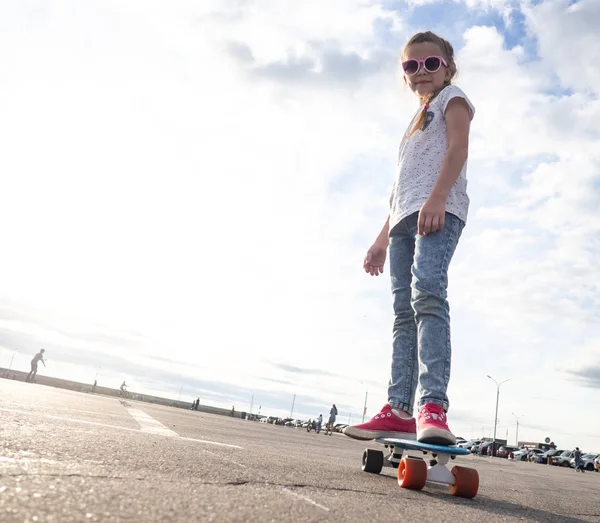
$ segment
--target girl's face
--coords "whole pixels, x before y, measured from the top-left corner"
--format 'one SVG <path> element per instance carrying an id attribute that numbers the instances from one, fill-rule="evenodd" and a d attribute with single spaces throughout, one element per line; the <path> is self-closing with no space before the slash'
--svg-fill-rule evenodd
<path id="1" fill-rule="evenodd" d="M 422 98 L 444 87 L 445 83 L 451 79 L 450 71 L 443 56 L 443 52 L 437 44 L 429 42 L 411 44 L 406 48 L 402 59 L 404 70 L 404 80 L 415 94 Z M 418 66 L 418 71 L 414 71 Z M 413 60 L 417 61 L 416 65 Z"/>

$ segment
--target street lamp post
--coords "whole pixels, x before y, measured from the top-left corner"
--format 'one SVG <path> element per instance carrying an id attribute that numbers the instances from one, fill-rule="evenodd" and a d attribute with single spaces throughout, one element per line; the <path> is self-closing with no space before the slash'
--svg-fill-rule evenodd
<path id="1" fill-rule="evenodd" d="M 492 449 L 492 456 L 495 456 L 496 450 L 496 438 L 497 422 L 498 410 L 499 398 L 499 394 L 500 386 L 505 382 L 509 381 L 509 378 L 499 383 L 493 378 L 489 375 L 486 376 L 496 384 L 497 388 L 496 407 L 495 412 L 494 429 Z"/>
<path id="2" fill-rule="evenodd" d="M 9 372 L 12 368 L 12 366 L 14 358 L 15 355 L 18 350 L 19 349 L 15 349 L 13 352 L 9 366 Z"/>
<path id="3" fill-rule="evenodd" d="M 513 415 L 516 419 L 516 445 L 518 448 L 518 440 L 519 422 L 519 418 L 524 416 L 523 415 L 519 416 L 518 416 L 514 413 L 512 413 Z"/>
<path id="4" fill-rule="evenodd" d="M 365 386 L 365 396 L 363 412 L 362 417 L 362 423 L 364 423 L 365 418 L 367 410 L 367 403 L 368 393 L 368 389 L 365 385 L 363 381 L 359 382 L 364 385 L 362 386 Z"/>

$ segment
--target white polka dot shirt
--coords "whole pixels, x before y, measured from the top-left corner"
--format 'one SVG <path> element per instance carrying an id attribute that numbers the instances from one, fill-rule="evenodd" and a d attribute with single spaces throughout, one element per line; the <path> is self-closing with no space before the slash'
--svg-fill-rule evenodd
<path id="1" fill-rule="evenodd" d="M 476 109 L 461 89 L 451 84 L 442 90 L 429 106 L 427 120 L 422 129 L 409 136 L 410 132 L 422 109 L 422 105 L 412 119 L 400 145 L 396 177 L 390 199 L 390 230 L 405 217 L 419 211 L 429 196 L 439 176 L 447 147 L 445 112 L 449 101 L 455 97 L 463 97 L 471 109 L 472 118 Z M 467 194 L 467 180 L 466 175 L 467 161 L 447 198 L 446 211 L 455 215 L 466 223 L 469 205 L 469 198 Z"/>

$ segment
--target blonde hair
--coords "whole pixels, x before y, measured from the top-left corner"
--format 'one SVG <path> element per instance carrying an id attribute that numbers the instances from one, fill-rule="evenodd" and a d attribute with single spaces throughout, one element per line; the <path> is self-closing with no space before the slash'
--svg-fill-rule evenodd
<path id="1" fill-rule="evenodd" d="M 409 46 L 413 44 L 426 43 L 431 43 L 435 44 L 440 48 L 442 56 L 445 58 L 450 76 L 445 82 L 443 87 L 428 95 L 423 99 L 424 106 L 415 123 L 409 135 L 413 134 L 418 130 L 422 129 L 427 120 L 427 111 L 430 103 L 444 88 L 450 85 L 457 72 L 457 68 L 454 58 L 454 50 L 452 45 L 448 41 L 432 32 L 428 31 L 418 33 L 411 37 L 405 46 L 402 55 L 404 57 Z"/>

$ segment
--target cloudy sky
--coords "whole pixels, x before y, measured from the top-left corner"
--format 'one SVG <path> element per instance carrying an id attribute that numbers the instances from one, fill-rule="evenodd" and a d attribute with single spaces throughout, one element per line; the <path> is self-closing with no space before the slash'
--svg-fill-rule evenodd
<path id="1" fill-rule="evenodd" d="M 34 352 L 47 348 L 47 374 L 91 383 L 98 371 L 100 385 L 117 386 L 125 378 L 134 391 L 167 395 L 248 410 L 254 393 L 254 412 L 289 415 L 294 393 L 297 416 L 315 416 L 337 403 L 341 421 L 357 420 L 368 389 L 368 412 L 373 415 L 385 402 L 391 351 L 391 301 L 388 276 L 371 279 L 362 272 L 362 258 L 385 220 L 398 143 L 417 102 L 400 81 L 398 58 L 404 43 L 417 30 L 432 29 L 456 46 L 460 85 L 476 105 L 469 162 L 470 217 L 451 268 L 450 294 L 453 341 L 450 423 L 455 432 L 466 437 L 491 434 L 497 387 L 486 375 L 508 382 L 501 386 L 498 436 L 515 440 L 515 414 L 520 417 L 520 439 L 541 440 L 548 435 L 561 446 L 600 451 L 600 419 L 595 415 L 600 397 L 600 58 L 600 2 L 593 0 L 408 0 L 305 0 L 301 3 L 270 0 L 48 2 L 13 0 L 0 4 L 0 171 L 2 175 L 0 214 L 0 366 L 26 370 Z"/>

